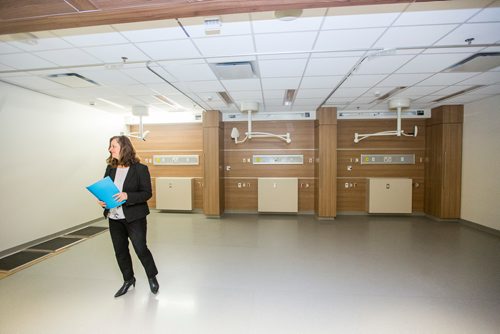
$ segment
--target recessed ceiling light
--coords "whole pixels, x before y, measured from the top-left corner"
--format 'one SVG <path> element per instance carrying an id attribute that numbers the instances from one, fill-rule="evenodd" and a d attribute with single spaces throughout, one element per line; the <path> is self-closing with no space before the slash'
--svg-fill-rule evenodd
<path id="1" fill-rule="evenodd" d="M 296 90 L 294 89 L 289 89 L 285 91 L 283 102 L 283 105 L 288 106 L 292 105 L 295 98 L 296 92 Z"/>
<path id="2" fill-rule="evenodd" d="M 473 86 L 466 89 L 461 90 L 452 94 L 442 97 L 431 102 L 440 102 L 454 97 L 468 93 L 479 88 L 484 87 L 484 85 L 475 85 L 477 86 Z"/>

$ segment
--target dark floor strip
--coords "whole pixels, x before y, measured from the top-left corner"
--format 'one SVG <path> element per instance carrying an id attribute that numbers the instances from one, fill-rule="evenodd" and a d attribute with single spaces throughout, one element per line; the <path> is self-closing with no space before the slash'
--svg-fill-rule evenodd
<path id="1" fill-rule="evenodd" d="M 27 264 L 31 262 L 46 256 L 50 254 L 50 252 L 44 252 L 36 251 L 38 252 L 28 251 L 21 251 L 0 259 L 0 271 L 4 272 L 8 272 L 14 270 Z"/>
<path id="2" fill-rule="evenodd" d="M 67 234 L 64 236 L 75 237 L 90 237 L 101 233 L 107 230 L 108 229 L 107 227 L 93 226 L 89 226 Z"/>
<path id="3" fill-rule="evenodd" d="M 46 251 L 55 252 L 60 250 L 64 248 L 77 243 L 83 240 L 83 238 L 77 238 L 73 237 L 69 238 L 62 237 L 59 237 L 55 238 L 28 248 L 28 250 L 42 250 Z"/>

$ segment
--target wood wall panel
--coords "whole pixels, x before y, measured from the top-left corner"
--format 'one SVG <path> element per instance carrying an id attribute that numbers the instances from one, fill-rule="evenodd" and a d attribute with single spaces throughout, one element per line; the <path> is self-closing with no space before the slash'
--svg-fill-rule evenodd
<path id="1" fill-rule="evenodd" d="M 186 124 L 146 124 L 143 126 L 145 131 L 147 130 L 151 131 L 146 141 L 144 141 L 132 138 L 135 147 L 137 151 L 152 150 L 159 151 L 163 150 L 170 151 L 180 150 L 187 151 L 191 150 L 198 151 L 203 151 L 203 129 L 201 123 L 188 123 Z M 138 132 L 138 126 L 134 125 L 129 127 L 131 132 Z M 174 153 L 164 153 L 167 154 L 176 154 Z"/>
<path id="2" fill-rule="evenodd" d="M 155 183 L 156 177 L 195 177 L 193 209 L 202 209 L 203 190 L 202 186 L 203 182 L 203 170 L 204 158 L 202 141 L 202 137 L 203 132 L 201 123 L 192 123 L 190 124 L 164 124 L 144 125 L 144 130 L 150 130 L 151 132 L 146 141 L 133 138 L 131 140 L 142 162 L 148 166 L 152 178 L 153 198 L 147 202 L 151 208 L 156 208 L 156 199 Z M 194 154 L 199 155 L 199 165 L 190 166 L 182 165 L 177 166 L 169 165 L 155 165 L 151 162 L 154 155 L 192 155 Z M 130 126 L 130 131 L 134 132 L 138 131 L 138 126 Z"/>
<path id="3" fill-rule="evenodd" d="M 383 120 L 338 120 L 338 148 L 347 149 L 358 149 L 371 148 L 392 149 L 403 148 L 408 149 L 412 148 L 417 149 L 421 149 L 425 147 L 425 120 L 421 119 L 402 119 L 402 129 L 407 133 L 413 133 L 415 124 L 418 126 L 418 137 L 409 137 L 403 136 L 399 137 L 393 136 L 386 136 L 370 137 L 361 141 L 358 143 L 354 143 L 354 135 L 356 132 L 365 134 L 391 130 L 396 130 L 396 119 L 385 119 Z"/>
<path id="4" fill-rule="evenodd" d="M 232 128 L 237 127 L 240 133 L 240 140 L 249 127 L 247 121 L 224 122 L 224 155 L 225 199 L 226 210 L 234 211 L 257 212 L 257 177 L 299 177 L 299 211 L 312 211 L 314 198 L 314 121 L 269 121 L 263 122 L 256 121 L 252 122 L 252 131 L 266 132 L 276 134 L 290 133 L 293 142 L 289 144 L 275 138 L 255 138 L 241 144 L 235 144 L 230 135 Z M 259 154 L 269 155 L 300 154 L 304 155 L 304 165 L 257 165 L 252 163 L 253 156 Z M 244 188 L 237 188 L 238 183 L 249 185 Z M 229 165 L 230 170 L 226 170 Z"/>
<path id="5" fill-rule="evenodd" d="M 412 195 L 412 212 L 422 212 L 424 207 L 426 170 L 426 144 L 430 142 L 426 135 L 426 124 L 424 119 L 402 119 L 402 129 L 406 132 L 413 132 L 414 125 L 418 125 L 418 137 L 400 137 L 394 136 L 370 137 L 356 144 L 353 141 L 354 133 L 374 133 L 387 130 L 392 130 L 396 128 L 396 120 L 338 120 L 338 162 L 337 167 L 338 183 L 337 188 L 338 194 L 337 201 L 338 211 L 367 211 L 367 199 L 368 193 L 367 178 L 374 177 L 404 177 L 411 178 L 413 182 Z M 415 164 L 403 165 L 382 164 L 378 165 L 361 164 L 361 154 L 415 154 Z M 347 181 L 348 188 L 344 187 Z M 352 170 L 347 170 L 350 165 Z"/>
<path id="6" fill-rule="evenodd" d="M 290 133 L 292 141 L 288 144 L 281 140 L 274 138 L 254 138 L 241 144 L 235 144 L 230 136 L 232 128 L 235 127 L 239 130 L 241 140 L 245 137 L 245 133 L 248 129 L 248 123 L 240 121 L 238 122 L 224 122 L 224 146 L 226 150 L 243 150 L 268 149 L 277 150 L 300 149 L 314 149 L 314 121 L 252 121 L 252 131 L 259 132 L 264 132 L 276 134 L 283 134 Z"/>
<path id="7" fill-rule="evenodd" d="M 317 110 L 317 119 L 315 123 L 314 146 L 315 144 L 315 169 L 314 173 L 315 181 L 315 215 L 321 219 L 333 219 L 337 214 L 337 138 L 338 138 L 336 107 L 325 107 Z"/>
<path id="8" fill-rule="evenodd" d="M 367 200 L 366 193 L 367 195 L 367 179 L 365 178 L 351 179 L 353 178 L 337 178 L 337 210 L 341 212 L 364 212 L 368 211 Z"/>
<path id="9" fill-rule="evenodd" d="M 203 114 L 203 141 L 204 163 L 204 179 L 203 208 L 205 215 L 217 217 L 224 213 L 224 200 L 223 159 L 223 129 L 221 119 L 222 117 L 220 111 L 208 111 Z"/>
<path id="10" fill-rule="evenodd" d="M 461 200 L 461 177 L 462 155 L 462 139 L 463 105 L 451 105 L 449 106 L 441 106 L 432 110 L 432 118 L 427 121 L 426 169 L 425 200 L 425 212 L 436 217 L 444 219 L 453 219 L 460 218 Z"/>

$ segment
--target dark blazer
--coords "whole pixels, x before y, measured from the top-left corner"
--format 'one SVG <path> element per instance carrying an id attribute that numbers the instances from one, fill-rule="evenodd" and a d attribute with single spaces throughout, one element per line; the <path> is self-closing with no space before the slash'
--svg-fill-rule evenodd
<path id="1" fill-rule="evenodd" d="M 146 201 L 152 197 L 151 179 L 149 171 L 147 166 L 140 163 L 137 163 L 130 166 L 123 185 L 123 192 L 127 193 L 128 198 L 126 202 L 122 205 L 126 221 L 129 222 L 146 217 L 150 212 Z M 109 176 L 114 181 L 117 169 L 108 165 L 104 177 Z M 103 213 L 106 218 L 109 210 L 105 209 Z"/>

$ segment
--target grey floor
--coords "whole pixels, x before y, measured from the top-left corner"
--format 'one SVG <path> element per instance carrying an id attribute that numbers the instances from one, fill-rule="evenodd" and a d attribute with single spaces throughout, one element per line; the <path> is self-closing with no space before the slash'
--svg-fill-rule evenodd
<path id="1" fill-rule="evenodd" d="M 148 235 L 149 244 L 159 268 L 160 293 L 156 296 L 151 294 L 142 267 L 133 254 L 137 280 L 136 288 L 120 298 L 112 298 L 122 281 L 115 261 L 109 234 L 105 233 L 71 247 L 67 251 L 0 280 L 0 334 L 117 333 L 232 333 L 500 333 L 500 238 L 454 223 L 438 222 L 421 217 L 385 217 L 343 216 L 332 222 L 319 222 L 308 216 L 228 215 L 221 219 L 206 219 L 202 214 L 171 214 L 158 212 L 150 215 Z"/>

